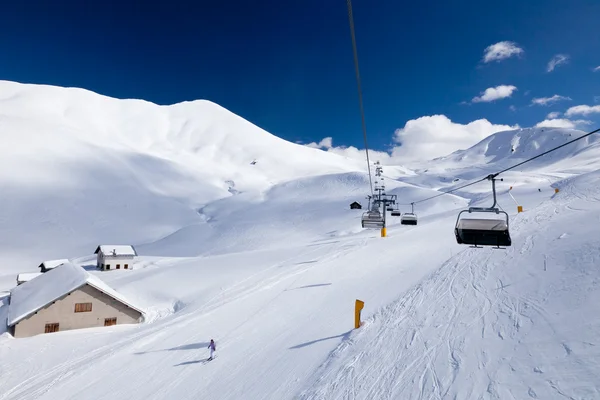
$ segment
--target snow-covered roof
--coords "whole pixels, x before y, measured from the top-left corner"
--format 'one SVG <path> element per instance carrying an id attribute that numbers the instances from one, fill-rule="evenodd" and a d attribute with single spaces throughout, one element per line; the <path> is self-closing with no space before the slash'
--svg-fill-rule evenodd
<path id="1" fill-rule="evenodd" d="M 49 260 L 42 262 L 39 266 L 39 268 L 43 267 L 46 269 L 52 269 L 62 264 L 69 262 L 69 260 L 67 259 L 58 259 L 54 260 Z"/>
<path id="2" fill-rule="evenodd" d="M 17 281 L 20 282 L 25 282 L 35 278 L 43 274 L 44 273 L 35 272 L 37 273 L 21 273 L 17 275 Z"/>
<path id="3" fill-rule="evenodd" d="M 101 252 L 106 255 L 112 255 L 114 250 L 115 255 L 120 256 L 137 256 L 137 252 L 132 245 L 99 245 L 96 250 L 94 254 Z"/>
<path id="4" fill-rule="evenodd" d="M 95 276 L 90 274 L 82 268 L 71 263 L 65 263 L 45 273 L 41 274 L 38 278 L 24 283 L 12 289 L 7 324 L 11 326 L 54 301 L 71 292 L 87 284 L 108 295 L 128 306 L 142 313 L 143 311 L 131 303 L 121 294 L 117 292 Z"/>

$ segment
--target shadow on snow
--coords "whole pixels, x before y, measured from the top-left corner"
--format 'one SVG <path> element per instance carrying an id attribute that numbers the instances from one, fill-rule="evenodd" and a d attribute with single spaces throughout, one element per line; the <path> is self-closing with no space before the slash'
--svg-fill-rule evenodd
<path id="1" fill-rule="evenodd" d="M 192 343 L 178 346 L 166 349 L 153 350 L 144 352 L 139 352 L 133 354 L 139 355 L 158 352 L 167 351 L 186 350 L 207 349 L 209 344 L 209 342 L 200 342 L 196 343 Z"/>
<path id="2" fill-rule="evenodd" d="M 305 347 L 324 341 L 338 338 L 342 338 L 343 340 L 347 340 L 351 334 L 352 330 L 343 333 L 339 335 L 327 337 L 307 342 L 294 346 L 293 346 L 288 349 L 299 349 Z"/>

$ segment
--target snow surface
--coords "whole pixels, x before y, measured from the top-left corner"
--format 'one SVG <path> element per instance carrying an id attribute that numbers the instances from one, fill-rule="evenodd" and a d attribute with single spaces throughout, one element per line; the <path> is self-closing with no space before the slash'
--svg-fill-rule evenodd
<path id="1" fill-rule="evenodd" d="M 388 237 L 381 239 L 379 231 L 359 228 L 362 211 L 348 209 L 355 199 L 364 205 L 369 186 L 365 163 L 284 141 L 206 100 L 161 107 L 143 101 L 110 99 L 83 90 L 0 82 L 0 125 L 10 145 L 0 147 L 0 284 L 0 290 L 11 290 L 16 273 L 27 272 L 44 259 L 66 257 L 146 310 L 145 323 L 61 332 L 20 339 L 0 334 L 0 400 L 125 398 L 132 399 L 209 399 L 538 398 L 599 398 L 600 357 L 597 334 L 600 324 L 600 278 L 597 266 L 600 260 L 600 153 L 597 137 L 591 137 L 501 175 L 497 183 L 499 207 L 509 213 L 512 244 L 507 250 L 475 249 L 456 244 L 453 232 L 459 210 L 492 204 L 488 181 L 415 205 L 419 226 L 400 226 L 400 218 L 388 217 Z M 407 166 L 384 167 L 387 192 L 398 196 L 402 213 L 410 211 L 410 203 L 482 178 L 584 133 L 576 130 L 538 128 L 496 133 L 475 146 L 429 162 Z M 131 243 L 140 255 L 133 270 L 96 271 L 94 251 L 98 243 Z M 355 299 L 365 300 L 361 329 L 353 329 Z M 207 363 L 209 339 L 217 341 L 216 359 Z M 6 296 L 0 295 L 0 317 L 7 314 Z"/>

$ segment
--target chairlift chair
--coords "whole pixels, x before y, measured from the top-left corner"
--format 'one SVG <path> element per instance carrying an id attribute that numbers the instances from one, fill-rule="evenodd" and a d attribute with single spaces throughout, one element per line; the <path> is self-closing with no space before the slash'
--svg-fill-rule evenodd
<path id="1" fill-rule="evenodd" d="M 418 220 L 417 216 L 414 212 L 414 203 L 411 203 L 411 212 L 402 214 L 401 219 L 401 224 L 404 225 L 417 225 Z"/>
<path id="2" fill-rule="evenodd" d="M 403 213 L 401 217 L 401 224 L 404 225 L 417 225 L 417 218 L 416 214 L 412 213 Z"/>
<path id="3" fill-rule="evenodd" d="M 391 212 L 391 216 L 395 216 L 396 217 L 401 216 L 401 212 L 398 210 L 392 210 Z"/>
<path id="4" fill-rule="evenodd" d="M 384 227 L 384 218 L 382 214 L 377 210 L 371 210 L 363 213 L 361 223 L 363 228 L 372 229 L 379 229 Z"/>
<path id="5" fill-rule="evenodd" d="M 462 210 L 458 215 L 455 230 L 456 239 L 458 244 L 468 244 L 472 247 L 487 246 L 494 246 L 497 248 L 502 248 L 499 246 L 511 246 L 511 239 L 509 231 L 509 218 L 507 213 L 496 208 L 496 203 L 495 178 L 491 175 L 487 178 L 492 181 L 492 185 L 494 204 L 490 207 L 471 207 L 467 210 Z M 461 215 L 466 212 L 471 213 L 493 213 L 497 215 L 504 214 L 504 218 L 482 219 L 473 219 L 461 218 Z"/>

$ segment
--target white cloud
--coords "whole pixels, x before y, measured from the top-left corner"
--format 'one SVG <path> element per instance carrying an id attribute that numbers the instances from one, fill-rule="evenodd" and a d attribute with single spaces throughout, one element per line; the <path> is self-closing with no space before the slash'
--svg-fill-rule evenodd
<path id="1" fill-rule="evenodd" d="M 509 109 L 514 112 L 518 109 L 513 105 L 510 105 L 509 108 Z"/>
<path id="2" fill-rule="evenodd" d="M 426 160 L 447 155 L 455 151 L 473 146 L 483 139 L 494 133 L 506 130 L 516 129 L 520 126 L 499 125 L 493 124 L 484 118 L 466 124 L 454 123 L 444 115 L 433 115 L 421 117 L 407 122 L 404 127 L 395 131 L 393 140 L 400 145 L 392 148 L 389 152 L 369 150 L 369 156 L 372 161 L 378 160 L 387 165 L 401 165 L 411 161 Z M 313 142 L 304 146 L 319 148 L 351 159 L 365 160 L 365 150 L 354 147 L 334 147 L 329 136 L 318 143 Z"/>
<path id="3" fill-rule="evenodd" d="M 559 112 L 552 112 L 548 114 L 546 118 L 549 119 L 555 119 L 561 115 L 561 113 Z"/>
<path id="4" fill-rule="evenodd" d="M 600 71 L 600 66 L 599 66 L 595 68 L 592 70 L 595 72 Z"/>
<path id="5" fill-rule="evenodd" d="M 569 116 L 578 115 L 586 115 L 594 113 L 600 113 L 600 105 L 595 106 L 583 105 L 579 105 L 577 106 L 571 107 L 566 111 L 565 115 L 571 117 Z"/>
<path id="6" fill-rule="evenodd" d="M 573 100 L 569 97 L 561 96 L 556 94 L 551 97 L 537 98 L 532 99 L 532 105 L 543 105 L 543 106 L 563 100 Z"/>
<path id="7" fill-rule="evenodd" d="M 466 149 L 492 134 L 500 131 L 516 129 L 520 126 L 496 125 L 485 119 L 480 119 L 466 124 L 454 123 L 444 115 L 422 116 L 415 120 L 408 121 L 403 128 L 396 130 L 394 140 L 402 145 L 393 149 L 391 156 L 401 162 L 430 159 L 447 155 L 459 149 Z"/>
<path id="8" fill-rule="evenodd" d="M 500 61 L 512 57 L 512 56 L 521 54 L 525 51 L 523 49 L 518 47 L 516 43 L 509 41 L 502 41 L 489 46 L 484 50 L 483 62 L 486 63 L 493 61 Z"/>
<path id="9" fill-rule="evenodd" d="M 328 149 L 332 148 L 332 137 L 327 137 L 323 139 L 318 143 L 313 142 L 305 145 L 305 146 L 314 148 L 323 149 Z"/>
<path id="10" fill-rule="evenodd" d="M 481 96 L 472 98 L 472 102 L 476 103 L 477 102 L 489 102 L 504 98 L 510 97 L 514 91 L 518 89 L 512 85 L 501 85 L 494 88 L 487 88 L 483 93 L 482 91 Z"/>
<path id="11" fill-rule="evenodd" d="M 326 137 L 318 143 L 314 142 L 303 145 L 305 146 L 324 150 L 341 156 L 359 160 L 366 160 L 365 150 L 350 146 L 349 147 L 343 146 L 334 147 L 333 142 L 331 137 Z M 369 149 L 369 158 L 374 161 L 379 160 L 383 163 L 391 158 L 390 154 L 386 152 L 373 150 Z"/>
<path id="12" fill-rule="evenodd" d="M 564 54 L 557 54 L 550 60 L 547 66 L 547 72 L 551 72 L 552 71 L 558 66 L 562 64 L 568 63 L 569 59 L 569 56 Z"/>
<path id="13" fill-rule="evenodd" d="M 561 128 L 575 129 L 579 126 L 584 125 L 588 125 L 592 123 L 592 121 L 584 120 L 577 120 L 561 119 L 549 118 L 545 120 L 536 124 L 535 127 Z"/>

